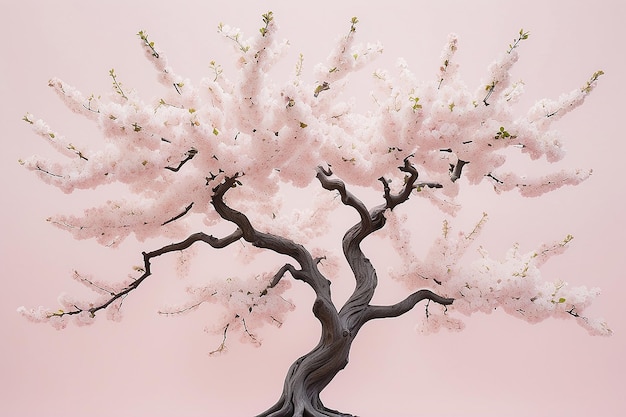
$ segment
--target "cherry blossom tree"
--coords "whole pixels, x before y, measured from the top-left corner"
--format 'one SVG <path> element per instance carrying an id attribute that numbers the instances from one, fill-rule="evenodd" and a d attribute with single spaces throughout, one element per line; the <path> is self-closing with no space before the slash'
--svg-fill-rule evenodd
<path id="1" fill-rule="evenodd" d="M 113 320 L 120 320 L 123 301 L 153 274 L 152 260 L 162 255 L 187 251 L 196 243 L 220 249 L 241 241 L 248 258 L 264 250 L 282 255 L 288 261 L 270 270 L 246 276 L 217 279 L 188 289 L 188 302 L 162 311 L 169 315 L 195 310 L 205 303 L 219 303 L 225 312 L 214 327 L 224 340 L 213 353 L 224 352 L 228 334 L 239 333 L 242 341 L 260 344 L 259 332 L 264 323 L 280 326 L 294 305 L 284 297 L 291 278 L 305 283 L 316 293 L 312 309 L 321 326 L 320 343 L 290 366 L 279 401 L 259 416 L 346 416 L 321 404 L 320 393 L 347 364 L 350 347 L 362 326 L 373 320 L 401 316 L 423 301 L 426 307 L 420 327 L 424 333 L 463 328 L 461 316 L 498 309 L 534 324 L 549 317 L 572 319 L 593 335 L 610 335 L 606 322 L 586 316 L 585 309 L 600 291 L 543 278 L 540 268 L 550 257 L 565 252 L 571 236 L 525 253 L 513 246 L 504 259 L 494 259 L 481 247 L 476 260 L 467 259 L 487 220 L 486 213 L 471 231 L 453 233 L 450 224 L 460 208 L 459 188 L 489 182 L 496 193 L 514 190 L 530 198 L 587 180 L 592 171 L 562 169 L 534 178 L 507 171 L 507 156 L 517 153 L 556 164 L 565 156 L 560 137 L 551 124 L 583 103 L 603 73 L 596 71 L 585 84 L 555 99 L 541 99 L 522 116 L 513 111 L 525 84 L 511 80 L 510 70 L 518 59 L 518 48 L 530 35 L 522 29 L 489 69 L 479 88 L 471 90 L 461 81 L 455 57 L 457 38 L 451 34 L 442 52 L 440 67 L 429 81 L 418 82 L 402 59 L 394 72 L 378 70 L 373 73 L 373 108 L 363 112 L 343 96 L 352 75 L 382 53 L 381 44 L 356 44 L 357 18 L 352 18 L 348 31 L 338 38 L 326 62 L 313 67 L 315 83 L 305 82 L 302 54 L 291 78 L 278 84 L 269 74 L 289 44 L 278 38 L 278 27 L 271 12 L 267 12 L 260 30 L 247 40 L 238 29 L 219 24 L 218 31 L 233 46 L 237 70 L 233 80 L 217 62 L 210 62 L 210 74 L 197 85 L 177 74 L 145 31 L 137 35 L 167 93 L 146 101 L 124 85 L 115 70 L 109 71 L 114 90 L 107 96 L 85 95 L 57 78 L 48 83 L 70 109 L 96 123 L 104 139 L 98 148 L 72 141 L 29 113 L 23 119 L 65 158 L 57 161 L 35 156 L 19 161 L 42 180 L 66 192 L 121 183 L 127 187 L 128 194 L 85 210 L 82 215 L 57 215 L 47 220 L 79 239 L 95 239 L 101 244 L 115 248 L 131 234 L 140 241 L 164 236 L 176 242 L 142 253 L 142 262 L 124 281 L 104 280 L 76 271 L 73 277 L 99 294 L 89 301 L 63 294 L 58 309 L 20 307 L 19 312 L 35 322 L 46 322 L 61 330 L 70 322 L 84 326 L 103 313 Z M 344 305 L 336 305 L 331 296 L 331 280 L 337 277 L 339 258 L 323 248 L 310 248 L 312 240 L 328 232 L 328 221 L 341 203 L 357 212 L 360 221 L 348 228 L 342 240 L 343 254 L 356 285 Z M 386 238 L 401 260 L 388 275 L 406 285 L 407 297 L 387 306 L 371 303 L 378 283 L 377 272 L 360 246 L 373 233 Z M 442 231 L 425 256 L 417 256 L 406 220 L 409 213 L 394 209 L 410 200 L 416 204 L 432 203 L 445 214 Z M 280 211 L 285 188 L 293 186 L 318 190 L 311 208 L 288 217 Z M 380 192 L 380 204 L 369 208 L 350 188 L 359 186 Z M 223 222 L 231 225 L 233 231 L 217 237 L 205 231 Z"/>

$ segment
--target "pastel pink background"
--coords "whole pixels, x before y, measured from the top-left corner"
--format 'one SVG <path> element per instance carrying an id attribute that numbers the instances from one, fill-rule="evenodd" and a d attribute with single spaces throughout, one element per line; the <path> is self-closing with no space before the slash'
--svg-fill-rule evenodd
<path id="1" fill-rule="evenodd" d="M 107 250 L 90 241 L 78 243 L 43 220 L 59 211 L 77 211 L 107 194 L 87 192 L 67 196 L 43 184 L 17 164 L 18 158 L 49 150 L 21 119 L 27 111 L 47 120 L 55 128 L 76 139 L 97 142 L 97 130 L 65 109 L 46 84 L 49 78 L 56 75 L 88 94 L 109 90 L 108 70 L 114 67 L 121 81 L 150 98 L 156 82 L 151 66 L 144 58 L 134 33 L 146 29 L 178 72 L 198 81 L 213 59 L 229 68 L 230 49 L 215 32 L 219 21 L 240 27 L 250 35 L 259 28 L 261 13 L 273 9 L 283 37 L 290 38 L 292 47 L 283 64 L 290 71 L 299 52 L 305 53 L 305 72 L 327 55 L 334 37 L 347 31 L 350 17 L 359 16 L 358 36 L 361 41 L 383 41 L 386 54 L 355 79 L 354 92 L 366 99 L 370 85 L 362 83 L 377 66 L 392 69 L 397 57 L 404 56 L 419 78 L 432 77 L 449 31 L 460 36 L 458 59 L 468 85 L 477 86 L 484 70 L 523 27 L 532 37 L 521 46 L 521 58 L 514 75 L 527 83 L 525 106 L 544 96 L 552 97 L 583 84 L 597 68 L 607 72 L 586 104 L 560 122 L 569 153 L 563 166 L 595 169 L 592 178 L 581 186 L 564 188 L 542 199 L 524 199 L 515 194 L 495 198 L 486 186 L 467 191 L 467 209 L 458 221 L 467 227 L 485 210 L 491 217 L 484 234 L 484 245 L 499 256 L 515 241 L 525 250 L 570 233 L 576 237 L 569 252 L 546 265 L 546 274 L 580 285 L 601 286 L 603 293 L 589 313 L 606 317 L 615 333 L 611 338 L 591 337 L 572 321 L 549 321 L 533 326 L 498 313 L 469 318 L 465 332 L 424 337 L 413 330 L 422 308 L 401 318 L 369 324 L 355 344 L 349 365 L 324 392 L 323 398 L 330 407 L 364 416 L 626 416 L 624 389 L 626 330 L 622 302 L 624 291 L 626 212 L 623 158 L 626 152 L 623 122 L 625 64 L 623 26 L 626 8 L 623 0 L 584 2 L 532 0 L 518 1 L 266 1 L 106 1 L 2 1 L 0 8 L 0 122 L 3 142 L 0 165 L 3 196 L 0 245 L 2 284 L 0 294 L 0 416 L 252 416 L 277 400 L 288 365 L 318 341 L 318 326 L 310 313 L 311 293 L 296 283 L 289 294 L 298 305 L 281 330 L 266 328 L 264 345 L 258 349 L 231 341 L 229 354 L 214 359 L 206 354 L 221 341 L 201 331 L 210 318 L 205 312 L 169 319 L 154 314 L 161 305 L 179 299 L 185 284 L 173 275 L 170 259 L 155 261 L 155 275 L 124 303 L 125 318 L 120 324 L 101 320 L 89 328 L 71 327 L 62 332 L 26 321 L 15 312 L 17 306 L 54 305 L 60 291 L 82 292 L 69 276 L 74 268 L 114 280 L 140 261 L 140 251 L 154 249 L 160 242 L 129 242 L 117 250 Z M 193 265 L 203 273 L 229 270 L 215 262 L 223 255 L 205 250 Z M 339 212 L 338 224 L 345 229 L 355 218 L 346 209 Z M 339 296 L 350 289 L 351 281 L 344 277 L 335 282 Z M 420 219 L 437 231 L 440 217 Z M 388 266 L 378 259 L 381 280 Z M 367 247 L 375 260 L 376 244 Z M 391 302 L 397 289 L 389 285 Z"/>

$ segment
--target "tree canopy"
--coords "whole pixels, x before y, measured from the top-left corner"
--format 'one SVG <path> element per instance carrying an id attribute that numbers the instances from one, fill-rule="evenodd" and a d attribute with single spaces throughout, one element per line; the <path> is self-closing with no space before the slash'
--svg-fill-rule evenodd
<path id="1" fill-rule="evenodd" d="M 321 344 L 292 367 L 282 399 L 267 415 L 284 410 L 287 397 L 310 398 L 302 410 L 325 410 L 326 415 L 340 415 L 322 406 L 317 394 L 344 367 L 351 342 L 362 325 L 373 319 L 402 315 L 423 300 L 429 301 L 420 327 L 426 332 L 464 327 L 460 316 L 500 309 L 513 316 L 533 323 L 552 317 L 573 319 L 592 334 L 609 335 L 611 331 L 603 320 L 587 317 L 584 311 L 600 291 L 543 278 L 540 268 L 550 257 L 566 251 L 571 235 L 524 253 L 514 246 L 503 259 L 493 259 L 479 247 L 477 259 L 468 262 L 468 256 L 487 219 L 486 213 L 469 232 L 453 232 L 449 224 L 460 209 L 459 188 L 489 182 L 496 193 L 516 190 L 523 196 L 536 197 L 566 185 L 577 185 L 591 176 L 591 170 L 561 168 L 542 176 L 528 177 L 507 168 L 507 158 L 512 152 L 558 164 L 565 155 L 560 134 L 552 124 L 583 103 L 603 72 L 597 71 L 582 85 L 555 99 L 542 99 L 520 116 L 514 107 L 523 93 L 524 82 L 512 80 L 510 71 L 530 33 L 521 29 L 489 68 L 481 85 L 472 89 L 463 84 L 455 58 L 458 38 L 451 34 L 443 49 L 439 68 L 430 80 L 419 82 L 402 59 L 394 71 L 376 70 L 373 74 L 373 109 L 358 111 L 355 101 L 344 96 L 351 76 L 382 53 L 382 45 L 356 43 L 358 18 L 352 18 L 347 32 L 338 38 L 326 61 L 313 67 L 314 83 L 306 82 L 302 74 L 308 70 L 302 54 L 290 79 L 275 81 L 271 72 L 289 44 L 278 38 L 278 27 L 271 11 L 262 16 L 263 25 L 253 37 L 245 38 L 239 29 L 220 24 L 218 30 L 234 48 L 237 71 L 231 79 L 217 62 L 210 62 L 211 73 L 197 85 L 177 74 L 147 32 L 138 32 L 139 41 L 167 92 L 155 98 L 144 99 L 120 80 L 124 77 L 111 69 L 112 92 L 105 96 L 85 95 L 60 79 L 51 79 L 49 84 L 71 110 L 93 121 L 101 129 L 103 141 L 97 146 L 72 141 L 29 113 L 23 119 L 65 158 L 56 161 L 36 156 L 19 161 L 44 181 L 66 192 L 121 183 L 126 185 L 129 193 L 85 210 L 82 215 L 58 215 L 48 218 L 51 223 L 70 232 L 76 239 L 92 239 L 114 248 L 130 235 L 142 240 L 163 236 L 178 241 L 143 254 L 143 262 L 125 281 L 113 282 L 75 271 L 74 277 L 100 295 L 94 300 L 81 300 L 66 294 L 59 299 L 62 308 L 18 309 L 26 317 L 62 328 L 70 321 L 88 325 L 104 310 L 111 319 L 120 319 L 122 300 L 152 274 L 151 259 L 167 253 L 183 251 L 199 241 L 219 249 L 243 240 L 255 247 L 285 255 L 293 261 L 253 275 L 209 281 L 204 286 L 189 288 L 189 302 L 166 311 L 173 314 L 193 310 L 204 303 L 221 303 L 226 311 L 217 332 L 240 332 L 243 340 L 258 344 L 257 331 L 265 323 L 280 325 L 293 305 L 282 296 L 289 287 L 288 275 L 309 285 L 317 293 L 313 311 L 322 324 Z M 309 241 L 327 232 L 328 221 L 339 203 L 354 208 L 360 219 L 343 237 L 343 250 L 356 282 L 354 294 L 340 307 L 330 299 L 330 281 L 337 272 L 335 256 L 324 249 L 307 248 Z M 378 274 L 360 248 L 360 243 L 375 231 L 385 236 L 402 261 L 389 275 L 405 284 L 410 295 L 393 305 L 371 305 Z M 394 211 L 397 205 L 421 202 L 425 199 L 446 214 L 441 233 L 423 258 L 412 249 L 412 231 L 405 226 L 407 213 Z M 286 186 L 318 188 L 309 211 L 286 218 L 280 211 Z M 337 357 L 338 362 L 328 364 L 328 375 L 300 389 L 295 377 L 301 368 L 309 376 L 314 365 Z M 381 203 L 369 209 L 349 188 L 355 186 L 368 188 L 381 193 Z M 201 222 L 204 231 L 221 222 L 233 223 L 234 230 L 220 238 L 196 229 Z"/>
<path id="2" fill-rule="evenodd" d="M 326 62 L 313 67 L 313 83 L 303 76 L 308 70 L 301 55 L 290 80 L 272 80 L 271 71 L 289 44 L 278 38 L 278 27 L 271 12 L 267 12 L 259 32 L 247 40 L 239 30 L 222 24 L 217 30 L 233 45 L 238 70 L 231 79 L 217 62 L 210 62 L 211 73 L 197 85 L 177 74 L 147 32 L 138 32 L 139 41 L 167 92 L 161 97 L 143 99 L 120 80 L 124 77 L 111 69 L 112 94 L 87 96 L 57 78 L 48 83 L 70 109 L 98 124 L 104 140 L 96 146 L 72 141 L 29 113 L 23 119 L 64 157 L 55 161 L 35 156 L 19 161 L 43 180 L 65 192 L 120 183 L 127 185 L 129 193 L 85 210 L 82 216 L 60 215 L 48 218 L 51 223 L 70 232 L 76 239 L 93 239 L 113 248 L 131 235 L 140 240 L 163 236 L 179 241 L 142 255 L 144 263 L 124 281 L 113 282 L 77 272 L 73 276 L 100 294 L 96 300 L 80 300 L 66 294 L 60 298 L 60 309 L 19 309 L 22 314 L 35 321 L 46 321 L 60 329 L 70 321 L 89 325 L 102 310 L 112 319 L 120 319 L 122 300 L 152 274 L 149 260 L 162 254 L 184 250 L 198 241 L 219 249 L 243 238 L 255 246 L 291 256 L 299 266 L 288 264 L 255 275 L 207 282 L 205 286 L 190 288 L 189 302 L 168 312 L 190 311 L 204 303 L 221 303 L 226 311 L 217 331 L 240 331 L 243 340 L 258 343 L 257 330 L 264 323 L 279 325 L 294 306 L 283 297 L 289 286 L 284 274 L 306 281 L 318 294 L 323 279 L 310 280 L 302 270 L 318 271 L 323 278 L 335 275 L 331 254 L 322 249 L 297 251 L 311 239 L 324 233 L 339 202 L 354 208 L 361 218 L 357 242 L 380 229 L 402 261 L 390 274 L 407 286 L 410 296 L 394 305 L 370 308 L 367 318 L 388 317 L 405 313 L 424 297 L 441 305 L 428 307 L 420 328 L 429 333 L 442 327 L 459 330 L 464 326 L 459 316 L 499 309 L 526 321 L 537 322 L 549 317 L 572 318 L 592 334 L 611 334 L 604 320 L 587 317 L 583 311 L 600 292 L 596 288 L 572 287 L 565 282 L 545 280 L 539 268 L 551 257 L 566 251 L 571 235 L 526 253 L 513 246 L 504 259 L 493 259 L 480 248 L 477 259 L 467 263 L 467 250 L 474 247 L 488 216 L 484 215 L 470 232 L 452 232 L 449 224 L 460 209 L 459 188 L 489 181 L 496 193 L 515 190 L 524 196 L 536 197 L 565 185 L 576 185 L 590 177 L 591 170 L 561 169 L 534 179 L 507 169 L 508 151 L 556 164 L 565 156 L 560 135 L 551 124 L 583 103 L 603 73 L 599 70 L 580 86 L 556 99 L 542 99 L 520 116 L 514 107 L 524 90 L 523 82 L 513 81 L 510 72 L 529 33 L 522 29 L 489 68 L 482 84 L 470 89 L 462 82 L 455 58 L 458 38 L 451 34 L 441 54 L 441 65 L 430 80 L 418 82 L 402 59 L 394 71 L 378 70 L 372 74 L 374 108 L 359 112 L 354 100 L 344 97 L 351 76 L 382 53 L 382 45 L 356 43 L 358 19 L 353 18 L 346 34 L 340 35 Z M 411 230 L 405 227 L 405 214 L 392 211 L 398 204 L 421 202 L 423 197 L 448 216 L 426 256 L 418 257 L 412 249 Z M 287 219 L 278 214 L 285 184 L 322 189 L 313 200 L 311 209 Z M 382 193 L 381 205 L 369 209 L 348 190 L 350 186 L 366 187 Z M 207 228 L 224 221 L 237 225 L 235 231 L 220 238 L 197 231 L 198 219 Z"/>
<path id="3" fill-rule="evenodd" d="M 36 156 L 19 161 L 43 180 L 67 192 L 119 182 L 128 185 L 128 195 L 85 210 L 82 216 L 60 215 L 48 218 L 51 223 L 69 231 L 76 239 L 93 239 L 113 248 L 133 233 L 140 240 L 157 236 L 188 237 L 191 217 L 200 217 L 207 227 L 224 220 L 211 203 L 212 194 L 225 182 L 233 183 L 227 197 L 239 210 L 253 215 L 258 228 L 302 242 L 323 232 L 322 222 L 334 207 L 324 195 L 313 202 L 316 216 L 276 220 L 276 213 L 281 204 L 281 184 L 290 183 L 298 187 L 308 187 L 320 172 L 334 175 L 349 184 L 383 190 L 387 199 L 403 187 L 414 169 L 424 181 L 414 181 L 411 195 L 427 199 L 451 217 L 462 207 L 456 199 L 459 187 L 489 181 L 495 192 L 516 190 L 525 196 L 537 196 L 565 185 L 575 185 L 588 178 L 592 170 L 560 169 L 535 179 L 507 170 L 505 149 L 511 148 L 531 158 L 557 163 L 564 157 L 561 137 L 552 124 L 583 103 L 603 72 L 597 70 L 585 84 L 555 99 L 542 99 L 519 117 L 512 108 L 523 92 L 524 82 L 511 80 L 510 70 L 518 59 L 518 49 L 530 34 L 521 29 L 499 58 L 491 64 L 481 86 L 472 90 L 462 82 L 454 55 L 458 46 L 457 36 L 451 34 L 441 54 L 441 66 L 432 80 L 418 82 L 402 59 L 394 72 L 376 69 L 373 75 L 375 109 L 357 113 L 354 101 L 342 96 L 351 75 L 382 53 L 382 45 L 356 43 L 357 18 L 352 18 L 347 34 L 339 37 L 326 62 L 313 67 L 316 83 L 305 83 L 301 76 L 306 69 L 301 55 L 290 80 L 272 80 L 270 72 L 289 44 L 278 38 L 278 27 L 271 12 L 266 13 L 259 32 L 247 40 L 239 29 L 220 24 L 218 30 L 233 46 L 238 69 L 232 81 L 217 62 L 210 62 L 211 73 L 197 85 L 177 74 L 145 31 L 137 33 L 147 58 L 154 64 L 159 81 L 170 90 L 165 96 L 145 100 L 125 86 L 112 68 L 109 73 L 114 91 L 106 96 L 86 96 L 59 78 L 48 83 L 73 111 L 94 121 L 104 134 L 100 146 L 78 145 L 29 113 L 23 118 L 66 159 L 50 160 Z M 592 333 L 607 334 L 606 324 L 579 315 L 599 291 L 543 280 L 538 269 L 549 257 L 564 250 L 571 236 L 524 254 L 513 248 L 504 260 L 492 260 L 485 252 L 470 266 L 458 262 L 479 233 L 486 215 L 470 233 L 449 233 L 446 220 L 443 231 L 424 260 L 418 259 L 410 250 L 410 231 L 402 228 L 402 220 L 388 211 L 387 234 L 405 263 L 394 274 L 411 288 L 427 284 L 457 301 L 442 314 L 432 313 L 427 320 L 430 326 L 462 326 L 450 309 L 466 314 L 501 307 L 510 314 L 532 322 L 551 316 L 572 315 Z M 137 276 L 118 284 L 107 284 L 77 273 L 75 277 L 107 297 L 135 284 Z M 79 321 L 89 323 L 95 314 L 86 312 L 99 302 L 80 303 L 70 298 L 62 303 L 62 312 L 80 309 Z M 30 317 L 64 326 L 66 315 L 46 309 L 22 311 Z M 209 298 L 213 293 L 232 294 L 236 283 L 212 283 L 200 293 Z M 257 278 L 238 284 L 260 293 L 268 281 Z M 267 314 L 282 316 L 273 302 Z M 240 302 L 247 304 L 260 302 L 253 297 Z M 285 288 L 272 288 L 277 298 Z M 202 297 L 196 294 L 192 303 L 202 303 Z"/>

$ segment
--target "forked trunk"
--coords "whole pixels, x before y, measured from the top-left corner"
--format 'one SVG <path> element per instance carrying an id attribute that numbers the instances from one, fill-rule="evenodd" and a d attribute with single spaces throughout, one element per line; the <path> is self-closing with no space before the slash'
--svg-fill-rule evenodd
<path id="1" fill-rule="evenodd" d="M 296 360 L 287 373 L 282 394 L 276 405 L 256 417 L 351 417 L 351 415 L 327 408 L 321 402 L 320 393 L 347 364 L 352 343 L 362 326 L 370 320 L 398 316 L 410 311 L 420 300 L 427 299 L 446 306 L 453 303 L 454 299 L 441 297 L 429 290 L 418 290 L 396 304 L 381 306 L 370 305 L 378 282 L 376 272 L 370 261 L 361 250 L 360 243 L 368 236 L 385 225 L 384 212 L 407 200 L 417 179 L 417 171 L 406 158 L 400 170 L 408 174 L 402 192 L 392 196 L 387 181 L 382 178 L 386 203 L 370 210 L 359 200 L 347 191 L 343 182 L 332 178 L 330 169 L 318 168 L 317 177 L 325 189 L 339 192 L 343 203 L 356 209 L 362 219 L 347 231 L 342 240 L 342 246 L 345 257 L 352 271 L 356 284 L 354 290 L 339 312 L 332 301 L 329 282 L 316 267 L 321 258 L 314 259 L 302 246 L 273 235 L 256 232 L 244 216 L 223 206 L 221 199 L 214 199 L 214 204 L 224 218 L 233 219 L 243 231 L 250 230 L 249 236 L 243 236 L 257 247 L 268 248 L 296 259 L 302 268 L 297 269 L 288 264 L 281 268 L 272 281 L 273 287 L 287 270 L 296 279 L 306 282 L 315 291 L 316 299 L 313 305 L 313 313 L 322 326 L 322 335 L 319 343 L 312 351 Z"/>

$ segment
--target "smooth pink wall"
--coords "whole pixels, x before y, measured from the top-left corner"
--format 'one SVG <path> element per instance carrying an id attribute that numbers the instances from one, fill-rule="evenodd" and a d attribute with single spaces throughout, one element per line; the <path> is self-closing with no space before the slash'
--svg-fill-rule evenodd
<path id="1" fill-rule="evenodd" d="M 174 277 L 171 260 L 159 260 L 152 280 L 125 300 L 125 320 L 120 324 L 102 320 L 88 328 L 69 328 L 62 332 L 27 322 L 15 313 L 16 306 L 54 305 L 60 291 L 82 292 L 69 276 L 73 268 L 115 280 L 140 261 L 140 251 L 156 248 L 159 242 L 128 243 L 112 251 L 90 242 L 76 242 L 44 221 L 48 215 L 97 203 L 106 194 L 89 192 L 67 196 L 42 184 L 16 162 L 21 157 L 50 151 L 20 118 L 29 111 L 78 141 L 98 141 L 94 128 L 65 109 L 46 84 L 49 77 L 58 76 L 88 94 L 109 90 L 108 70 L 114 67 L 121 81 L 148 97 L 157 89 L 151 65 L 144 60 L 135 33 L 143 28 L 166 53 L 178 72 L 198 81 L 213 59 L 228 67 L 230 47 L 216 35 L 217 22 L 232 24 L 251 34 L 261 26 L 260 14 L 271 9 L 292 47 L 280 70 L 291 70 L 299 52 L 304 53 L 305 72 L 325 56 L 334 38 L 348 30 L 350 17 L 359 16 L 358 35 L 363 42 L 382 40 L 386 54 L 354 81 L 354 93 L 367 99 L 367 74 L 379 67 L 391 69 L 401 55 L 420 78 L 431 77 L 438 68 L 440 51 L 450 31 L 460 36 L 458 58 L 468 84 L 477 86 L 485 68 L 513 39 L 521 27 L 532 35 L 521 47 L 521 59 L 514 74 L 526 82 L 525 106 L 544 96 L 552 97 L 582 85 L 597 68 L 607 72 L 586 104 L 560 122 L 569 152 L 563 166 L 595 169 L 592 178 L 581 186 L 565 188 L 541 199 L 527 200 L 513 194 L 495 198 L 486 186 L 465 191 L 467 209 L 458 220 L 466 228 L 486 210 L 490 216 L 483 243 L 495 256 L 517 241 L 526 250 L 570 233 L 576 238 L 569 252 L 546 265 L 548 275 L 578 285 L 601 286 L 603 293 L 589 313 L 606 317 L 616 334 L 611 338 L 591 338 L 571 320 L 546 322 L 532 326 L 500 314 L 469 318 L 465 332 L 424 337 L 414 331 L 421 309 L 399 319 L 375 323 L 365 328 L 354 347 L 350 365 L 323 394 L 328 406 L 363 416 L 626 416 L 623 377 L 626 373 L 626 328 L 620 300 L 624 291 L 626 211 L 623 159 L 626 152 L 622 119 L 624 96 L 623 20 L 626 8 L 621 0 L 587 3 L 559 1 L 326 1 L 305 2 L 270 1 L 210 2 L 204 1 L 158 2 L 144 0 L 129 2 L 37 1 L 3 2 L 0 11 L 0 96 L 3 149 L 0 163 L 2 187 L 0 325 L 4 336 L 0 345 L 0 416 L 247 416 L 264 410 L 278 397 L 287 366 L 316 343 L 318 327 L 310 312 L 312 294 L 296 283 L 290 294 L 299 307 L 280 330 L 267 329 L 264 345 L 258 349 L 232 341 L 227 356 L 212 358 L 206 354 L 221 341 L 202 333 L 212 311 L 176 318 L 163 318 L 154 313 L 161 305 L 179 299 L 186 283 Z M 199 274 L 223 277 L 230 270 L 204 249 L 193 265 Z M 376 241 L 367 246 L 383 281 L 388 265 L 376 257 Z M 341 298 L 350 288 L 349 278 L 341 278 L 333 285 Z M 347 227 L 355 218 L 344 209 L 337 220 L 338 227 Z M 437 231 L 440 217 L 420 219 L 420 224 Z M 390 285 L 387 300 L 392 301 L 398 289 Z"/>

